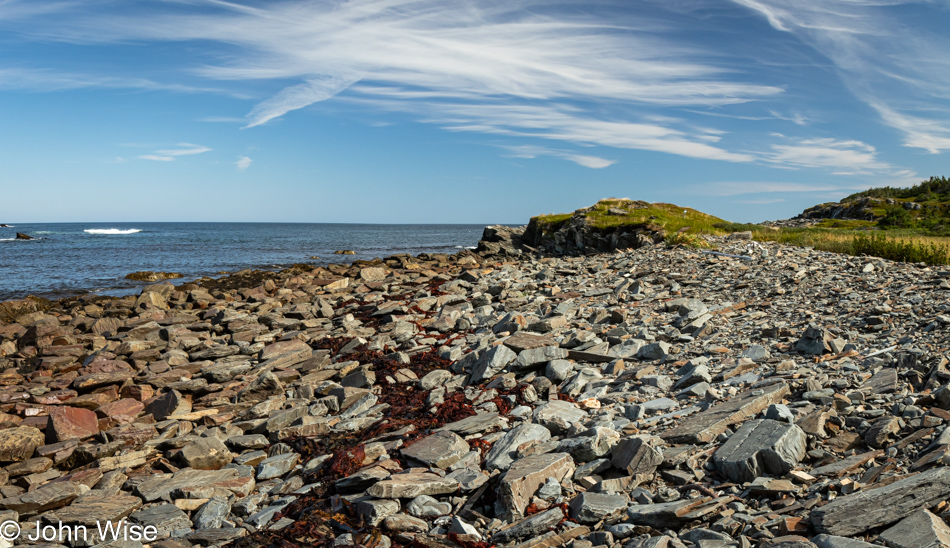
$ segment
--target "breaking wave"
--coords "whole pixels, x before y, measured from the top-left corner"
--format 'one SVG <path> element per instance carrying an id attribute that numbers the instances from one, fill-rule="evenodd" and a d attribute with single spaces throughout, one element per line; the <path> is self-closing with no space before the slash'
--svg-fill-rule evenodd
<path id="1" fill-rule="evenodd" d="M 90 234 L 115 235 L 119 235 L 132 234 L 137 233 L 143 231 L 140 229 L 125 229 L 109 228 L 107 229 L 85 229 L 83 232 Z"/>

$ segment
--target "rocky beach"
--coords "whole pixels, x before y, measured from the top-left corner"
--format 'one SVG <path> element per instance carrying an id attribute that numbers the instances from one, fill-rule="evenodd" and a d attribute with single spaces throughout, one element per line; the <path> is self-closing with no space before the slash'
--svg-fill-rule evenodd
<path id="1" fill-rule="evenodd" d="M 24 301 L 0 305 L 0 521 L 20 524 L 16 545 L 180 548 L 186 546 L 362 546 L 572 548 L 950 546 L 950 372 L 947 368 L 950 269 L 829 253 L 749 239 L 749 234 L 704 237 L 715 250 L 669 245 L 652 227 L 600 235 L 568 222 L 555 233 L 488 226 L 478 248 L 453 255 L 425 254 L 277 272 L 251 271 L 179 285 L 163 281 L 126 298 L 78 297 L 54 302 Z M 147 539 L 102 537 L 100 524 L 121 522 L 155 532 Z M 44 527 L 87 528 L 83 538 L 44 538 Z"/>

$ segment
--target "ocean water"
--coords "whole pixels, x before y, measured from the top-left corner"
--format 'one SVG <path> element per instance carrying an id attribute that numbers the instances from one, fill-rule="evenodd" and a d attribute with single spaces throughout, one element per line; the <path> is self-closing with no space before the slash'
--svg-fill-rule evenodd
<path id="1" fill-rule="evenodd" d="M 172 283 L 246 269 L 276 269 L 298 263 L 328 264 L 383 257 L 398 253 L 454 253 L 464 248 L 476 246 L 485 225 L 413 225 L 258 223 L 70 223 L 66 224 L 18 224 L 9 228 L 0 228 L 0 301 L 32 295 L 56 298 L 85 293 L 120 295 L 135 293 L 143 284 L 123 279 L 127 273 L 145 270 L 178 272 L 186 276 Z M 41 239 L 27 241 L 14 239 L 18 231 Z M 334 250 L 354 250 L 356 255 L 333 255 Z"/>

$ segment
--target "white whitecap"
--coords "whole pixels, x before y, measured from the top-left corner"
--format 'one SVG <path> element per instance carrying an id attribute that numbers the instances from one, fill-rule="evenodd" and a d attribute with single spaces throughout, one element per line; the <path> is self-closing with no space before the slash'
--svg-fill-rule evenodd
<path id="1" fill-rule="evenodd" d="M 143 231 L 140 229 L 125 229 L 109 228 L 107 229 L 85 229 L 84 232 L 91 234 L 116 235 L 134 234 Z"/>

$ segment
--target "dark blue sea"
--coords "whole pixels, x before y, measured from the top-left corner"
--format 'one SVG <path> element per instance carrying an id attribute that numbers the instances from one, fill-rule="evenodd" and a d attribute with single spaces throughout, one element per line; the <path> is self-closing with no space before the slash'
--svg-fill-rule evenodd
<path id="1" fill-rule="evenodd" d="M 321 265 L 382 257 L 399 253 L 454 253 L 464 248 L 476 246 L 485 225 L 405 225 L 241 223 L 69 223 L 65 224 L 18 224 L 9 228 L 0 228 L 0 301 L 32 295 L 55 298 L 87 293 L 118 295 L 134 293 L 143 285 L 123 278 L 128 273 L 145 270 L 180 272 L 186 277 L 173 283 L 245 269 L 277 269 L 299 263 Z M 13 239 L 18 231 L 41 239 L 26 241 Z M 354 250 L 356 255 L 333 255 L 334 250 Z"/>

